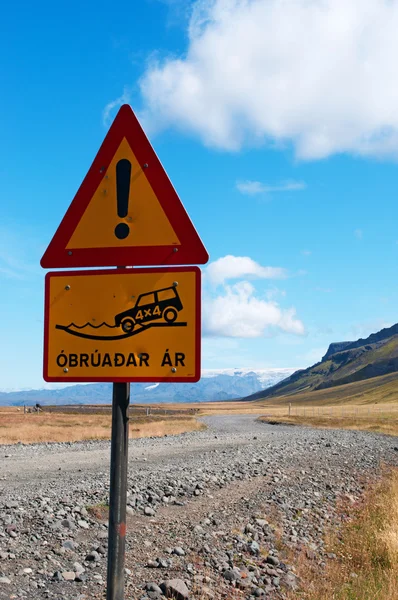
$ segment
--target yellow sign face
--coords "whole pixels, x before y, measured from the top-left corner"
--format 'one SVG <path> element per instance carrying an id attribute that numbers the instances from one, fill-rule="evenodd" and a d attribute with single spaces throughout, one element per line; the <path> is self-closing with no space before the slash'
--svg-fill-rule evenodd
<path id="1" fill-rule="evenodd" d="M 138 162 L 126 139 L 124 137 L 106 172 L 103 179 L 100 183 L 67 245 L 68 251 L 77 248 L 110 248 L 116 245 L 120 247 L 143 246 L 179 246 L 180 242 L 146 176 L 145 171 Z M 119 217 L 118 202 L 118 188 L 117 165 L 124 161 L 130 162 L 129 173 L 127 179 L 127 191 L 123 218 Z M 126 228 L 126 237 L 116 237 L 115 232 L 122 222 Z M 123 169 L 119 176 L 123 175 Z"/>
<path id="2" fill-rule="evenodd" d="M 198 381 L 200 377 L 200 270 L 196 267 L 172 268 L 61 272 L 47 273 L 46 280 L 44 375 L 45 381 L 66 382 L 125 382 L 134 381 L 157 382 L 169 381 L 190 382 Z"/>

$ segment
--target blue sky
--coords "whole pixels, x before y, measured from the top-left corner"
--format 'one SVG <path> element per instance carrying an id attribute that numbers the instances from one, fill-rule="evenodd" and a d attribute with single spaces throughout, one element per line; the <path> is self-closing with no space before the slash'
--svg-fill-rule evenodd
<path id="1" fill-rule="evenodd" d="M 398 87 L 396 81 L 398 3 L 381 0 L 326 1 L 224 0 L 193 2 L 149 0 L 111 4 L 103 2 L 41 2 L 34 5 L 26 0 L 3 7 L 0 41 L 0 140 L 0 310 L 0 390 L 42 386 L 43 274 L 38 262 L 90 165 L 120 103 L 127 101 L 134 107 L 209 252 L 211 262 L 205 267 L 203 368 L 252 367 L 304 367 L 320 359 L 331 341 L 357 338 L 396 322 L 398 237 L 397 226 Z"/>

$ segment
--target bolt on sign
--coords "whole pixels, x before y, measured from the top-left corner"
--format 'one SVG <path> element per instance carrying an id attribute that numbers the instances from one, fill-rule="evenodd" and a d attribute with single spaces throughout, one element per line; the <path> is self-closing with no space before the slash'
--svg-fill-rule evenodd
<path id="1" fill-rule="evenodd" d="M 44 379 L 49 382 L 82 381 L 107 381 L 112 382 L 135 381 L 194 382 L 200 379 L 200 271 L 197 267 L 108 270 L 64 272 L 51 272 L 46 275 L 45 298 L 46 309 L 44 350 L 45 354 Z"/>

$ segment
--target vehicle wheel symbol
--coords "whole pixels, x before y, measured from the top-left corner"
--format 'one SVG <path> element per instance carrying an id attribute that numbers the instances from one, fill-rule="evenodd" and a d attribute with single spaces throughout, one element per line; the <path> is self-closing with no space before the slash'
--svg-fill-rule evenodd
<path id="1" fill-rule="evenodd" d="M 127 318 L 123 320 L 121 325 L 122 329 L 125 333 L 129 333 L 132 332 L 135 326 L 135 324 L 133 320 L 129 318 Z"/>
<path id="2" fill-rule="evenodd" d="M 163 313 L 163 317 L 167 323 L 171 323 L 175 321 L 177 317 L 178 314 L 176 309 L 172 307 L 169 307 L 165 309 Z"/>

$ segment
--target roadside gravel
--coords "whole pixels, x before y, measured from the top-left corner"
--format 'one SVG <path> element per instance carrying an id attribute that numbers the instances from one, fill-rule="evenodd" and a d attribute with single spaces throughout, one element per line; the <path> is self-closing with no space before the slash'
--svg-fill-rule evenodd
<path id="1" fill-rule="evenodd" d="M 302 548 L 321 564 L 329 558 L 324 549 L 324 530 L 340 523 L 335 504 L 341 500 L 354 505 L 369 481 L 377 476 L 382 464 L 398 465 L 398 444 L 394 438 L 361 432 L 320 430 L 298 427 L 274 426 L 256 422 L 254 415 L 205 417 L 208 430 L 170 437 L 130 440 L 126 580 L 126 598 L 160 599 L 164 594 L 183 600 L 197 596 L 217 599 L 237 595 L 246 598 L 284 598 L 286 591 L 300 585 L 293 564 L 285 564 L 281 544 L 298 551 Z M 0 446 L 0 599 L 87 599 L 104 597 L 106 574 L 107 502 L 108 497 L 110 444 L 104 441 L 66 444 L 47 444 Z"/>

